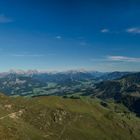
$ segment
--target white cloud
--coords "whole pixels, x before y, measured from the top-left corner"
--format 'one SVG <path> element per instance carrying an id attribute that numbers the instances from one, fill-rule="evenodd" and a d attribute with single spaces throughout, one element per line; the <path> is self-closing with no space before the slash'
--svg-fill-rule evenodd
<path id="1" fill-rule="evenodd" d="M 116 61 L 123 62 L 140 62 L 140 58 L 133 57 L 121 56 L 109 56 L 108 55 L 107 60 L 111 61 L 115 61 L 118 62 Z"/>
<path id="2" fill-rule="evenodd" d="M 127 32 L 125 33 L 136 34 L 140 34 L 140 27 L 134 27 L 130 28 L 124 29 L 124 31 L 119 30 L 117 31 L 110 31 L 109 29 L 105 28 L 100 31 L 102 33 L 108 33 L 117 34 Z"/>
<path id="3" fill-rule="evenodd" d="M 109 29 L 102 29 L 101 32 L 104 33 L 108 33 L 109 31 Z"/>
<path id="4" fill-rule="evenodd" d="M 127 33 L 140 34 L 140 28 L 136 27 L 132 27 L 134 28 L 130 28 L 126 29 L 126 31 Z"/>
<path id="5" fill-rule="evenodd" d="M 62 36 L 56 36 L 56 39 L 62 39 Z"/>
<path id="6" fill-rule="evenodd" d="M 14 21 L 10 18 L 5 16 L 6 15 L 0 14 L 0 23 L 7 23 L 12 22 Z"/>

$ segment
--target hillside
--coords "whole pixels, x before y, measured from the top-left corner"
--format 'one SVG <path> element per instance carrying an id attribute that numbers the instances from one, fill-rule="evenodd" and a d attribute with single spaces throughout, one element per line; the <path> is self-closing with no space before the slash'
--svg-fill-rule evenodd
<path id="1" fill-rule="evenodd" d="M 96 84 L 95 89 L 93 93 L 94 95 L 103 99 L 105 99 L 112 98 L 116 100 L 120 100 L 123 95 L 132 95 L 139 96 L 140 94 L 140 73 L 133 73 L 135 74 L 130 74 L 122 77 L 122 78 L 114 80 L 110 80 L 99 82 L 101 83 Z"/>
<path id="2" fill-rule="evenodd" d="M 139 115 L 140 115 L 140 107 L 139 109 L 140 101 L 140 73 L 133 73 L 135 74 L 130 74 L 122 77 L 122 78 L 115 80 L 110 80 L 101 82 L 97 84 L 94 90 L 91 95 L 91 96 L 95 97 L 95 96 L 102 99 L 114 99 L 115 101 L 124 103 L 131 111 L 133 111 Z"/>
<path id="3" fill-rule="evenodd" d="M 36 140 L 78 140 L 76 139 L 85 140 L 99 140 L 103 139 L 112 140 L 125 140 L 123 139 L 132 140 L 139 140 L 140 135 L 139 130 L 140 132 L 140 119 L 134 116 L 134 114 L 129 112 L 124 106 L 120 104 L 116 104 L 112 102 L 106 103 L 100 100 L 96 99 L 80 98 L 82 99 L 64 99 L 60 97 L 44 97 L 28 98 L 18 97 L 14 98 L 6 96 L 2 94 L 0 96 L 0 139 L 5 140 L 23 140 L 27 139 Z"/>
<path id="4" fill-rule="evenodd" d="M 122 77 L 132 73 L 133 72 L 122 72 L 117 71 L 113 72 L 105 73 L 99 77 L 101 81 L 102 79 L 103 81 L 106 80 L 111 80 L 118 79 Z"/>

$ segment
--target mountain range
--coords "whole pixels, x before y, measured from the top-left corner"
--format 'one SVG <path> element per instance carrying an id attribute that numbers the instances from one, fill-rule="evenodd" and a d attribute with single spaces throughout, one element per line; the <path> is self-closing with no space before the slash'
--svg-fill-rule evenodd
<path id="1" fill-rule="evenodd" d="M 11 70 L 11 71 L 4 73 L 0 73 L 0 91 L 9 95 L 21 95 L 25 96 L 28 95 L 32 96 L 37 95 L 60 95 L 65 94 L 74 93 L 77 91 L 81 92 L 81 90 L 88 89 L 92 89 L 95 83 L 101 82 L 102 81 L 116 79 L 128 74 L 128 72 L 121 72 L 105 73 L 93 71 L 71 71 L 50 73 L 46 72 L 38 72 L 37 70 L 21 71 L 22 70 L 15 71 Z"/>
<path id="2" fill-rule="evenodd" d="M 105 73 L 86 71 L 78 71 L 56 72 L 51 73 L 45 72 L 32 71 L 24 72 L 11 71 L 9 72 L 0 74 L 0 95 L 0 139 L 11 140 L 23 140 L 27 139 L 36 140 L 73 140 L 77 139 L 84 140 L 99 140 L 103 139 L 110 140 L 139 140 L 140 134 L 140 72 L 111 72 Z"/>

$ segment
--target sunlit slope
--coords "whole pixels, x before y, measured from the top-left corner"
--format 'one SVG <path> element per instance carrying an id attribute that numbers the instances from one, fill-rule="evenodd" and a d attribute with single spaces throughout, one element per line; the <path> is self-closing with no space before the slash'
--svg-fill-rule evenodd
<path id="1" fill-rule="evenodd" d="M 0 139 L 5 140 L 23 140 L 27 139 L 34 140 L 91 140 L 99 140 L 103 139 L 110 140 L 139 140 L 140 136 L 140 119 L 136 117 L 128 111 L 125 107 L 121 105 L 117 105 L 113 103 L 104 103 L 97 99 L 90 99 L 86 98 L 80 99 L 64 99 L 60 97 L 49 97 L 25 98 L 27 99 L 21 97 L 13 98 L 2 95 L 0 97 Z"/>

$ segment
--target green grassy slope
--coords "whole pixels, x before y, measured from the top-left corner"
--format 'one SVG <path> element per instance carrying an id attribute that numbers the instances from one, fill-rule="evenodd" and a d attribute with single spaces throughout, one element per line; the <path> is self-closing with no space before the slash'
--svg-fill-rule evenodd
<path id="1" fill-rule="evenodd" d="M 102 104 L 100 100 L 96 99 L 90 99 L 86 98 L 78 99 L 64 99 L 60 97 L 47 97 L 25 98 L 20 97 L 14 98 L 8 97 L 0 94 L 0 139 L 5 140 L 49 140 L 119 140 L 139 140 L 140 136 L 140 119 L 133 114 L 129 113 L 127 109 L 122 105 L 116 104 L 112 102 L 108 103 L 105 108 Z"/>

